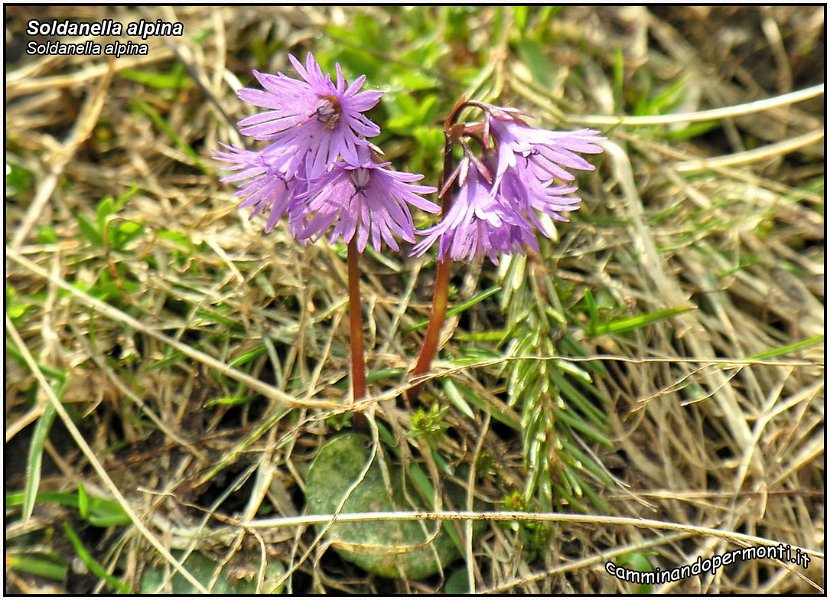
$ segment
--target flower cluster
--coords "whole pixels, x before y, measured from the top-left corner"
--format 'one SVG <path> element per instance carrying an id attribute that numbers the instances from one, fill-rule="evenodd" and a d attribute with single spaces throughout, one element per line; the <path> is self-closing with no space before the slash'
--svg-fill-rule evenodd
<path id="1" fill-rule="evenodd" d="M 435 214 L 440 208 L 418 196 L 434 192 L 434 187 L 414 185 L 423 175 L 396 172 L 386 168 L 390 163 L 375 163 L 372 155 L 380 150 L 367 140 L 381 133 L 379 127 L 363 114 L 378 104 L 382 91 L 360 91 L 366 76 L 361 76 L 349 85 L 342 73 L 340 66 L 336 65 L 336 82 L 323 72 L 310 52 L 304 67 L 293 55 L 288 57 L 302 80 L 294 79 L 280 73 L 275 75 L 253 72 L 263 89 L 241 89 L 238 96 L 245 102 L 268 110 L 239 121 L 240 132 L 255 139 L 271 142 L 264 150 L 256 152 L 230 146 L 215 153 L 215 158 L 230 165 L 231 174 L 222 181 L 240 183 L 236 196 L 244 198 L 239 207 L 252 208 L 251 217 L 267 211 L 266 233 L 286 216 L 292 236 L 302 243 L 319 238 L 332 228 L 331 240 L 341 239 L 347 244 L 356 238 L 358 250 L 362 252 L 370 238 L 375 249 L 380 251 L 383 242 L 398 251 L 397 237 L 413 243 L 415 231 L 408 204 Z"/>
<path id="2" fill-rule="evenodd" d="M 460 103 L 484 110 L 484 123 L 463 125 L 452 142 L 461 144 L 465 155 L 443 186 L 442 195 L 455 184 L 457 191 L 441 221 L 431 228 L 416 232 L 409 208 L 413 206 L 435 214 L 440 208 L 420 196 L 434 192 L 434 187 L 413 184 L 423 176 L 393 171 L 374 157 L 381 151 L 368 140 L 380 133 L 380 128 L 363 114 L 379 102 L 382 91 L 361 91 L 365 75 L 348 84 L 337 64 L 335 81 L 325 75 L 310 52 L 304 65 L 292 56 L 288 57 L 301 78 L 253 72 L 262 89 L 241 89 L 239 98 L 265 110 L 239 122 L 241 133 L 270 144 L 259 152 L 228 146 L 214 155 L 232 171 L 223 181 L 239 183 L 236 195 L 243 199 L 239 207 L 251 208 L 251 217 L 266 212 L 266 233 L 285 217 L 293 237 L 302 243 L 330 234 L 330 240 L 354 241 L 361 253 L 369 242 L 379 252 L 384 244 L 398 251 L 398 238 L 414 244 L 413 254 L 421 255 L 437 242 L 439 260 L 479 260 L 485 255 L 498 265 L 498 254 L 538 250 L 537 233 L 552 236 L 547 220 L 568 221 L 564 214 L 580 207 L 571 170 L 591 170 L 595 167 L 579 155 L 601 153 L 599 131 L 585 129 L 568 133 L 530 128 L 520 111 L 474 102 Z M 470 147 L 471 140 L 481 148 L 477 154 Z"/>
<path id="3" fill-rule="evenodd" d="M 593 170 L 594 166 L 576 153 L 596 154 L 601 152 L 599 131 L 585 129 L 573 132 L 546 131 L 529 127 L 513 109 L 475 104 L 485 110 L 484 126 L 463 128 L 482 146 L 483 157 L 477 157 L 466 143 L 461 142 L 466 154 L 449 180 L 458 183 L 458 191 L 449 210 L 439 224 L 420 233 L 425 236 L 414 248 L 414 254 L 422 254 L 437 241 L 440 260 L 478 260 L 486 254 L 494 264 L 498 264 L 498 254 L 523 252 L 526 247 L 538 251 L 537 231 L 550 238 L 551 233 L 539 216 L 543 215 L 559 221 L 569 220 L 562 214 L 579 208 L 580 199 L 572 194 L 578 189 L 572 182 L 576 177 L 566 169 Z"/>

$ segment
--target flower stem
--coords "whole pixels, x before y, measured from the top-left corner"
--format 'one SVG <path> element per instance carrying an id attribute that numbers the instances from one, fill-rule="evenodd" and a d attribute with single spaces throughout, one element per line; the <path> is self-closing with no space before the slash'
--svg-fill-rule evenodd
<path id="1" fill-rule="evenodd" d="M 439 260 L 437 265 L 433 299 L 427 330 L 423 344 L 411 376 L 416 377 L 427 373 L 438 350 L 441 330 L 445 321 L 448 304 L 448 296 L 450 276 L 450 260 Z M 451 176 L 454 164 L 453 155 L 453 145 L 458 140 L 462 130 L 455 126 L 455 121 L 466 103 L 463 98 L 456 103 L 446 121 L 444 126 L 445 138 L 444 158 L 442 182 L 442 216 L 446 216 L 451 204 L 449 189 L 444 189 Z M 411 401 L 417 399 L 423 386 L 423 382 L 410 388 L 406 394 L 407 401 Z"/>
<path id="2" fill-rule="evenodd" d="M 432 361 L 437 353 L 440 340 L 440 335 L 446 316 L 450 275 L 450 261 L 439 261 L 437 266 L 433 300 L 426 335 L 416 365 L 412 373 L 413 378 L 422 375 L 429 371 Z M 406 396 L 411 400 L 419 396 L 423 383 L 411 388 Z"/>
<path id="3" fill-rule="evenodd" d="M 349 242 L 347 256 L 350 332 L 351 377 L 352 381 L 353 400 L 357 401 L 366 397 L 366 373 L 364 349 L 364 342 L 359 282 L 358 252 L 355 237 Z"/>

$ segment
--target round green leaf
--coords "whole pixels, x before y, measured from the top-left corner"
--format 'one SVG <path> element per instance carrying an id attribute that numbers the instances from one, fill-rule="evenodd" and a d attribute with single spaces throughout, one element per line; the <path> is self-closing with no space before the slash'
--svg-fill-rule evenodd
<path id="1" fill-rule="evenodd" d="M 340 556 L 369 572 L 388 578 L 420 579 L 434 574 L 459 555 L 450 539 L 435 521 L 375 521 L 369 522 L 335 524 L 328 529 L 326 537 Z M 363 435 L 350 433 L 335 438 L 322 447 L 310 468 L 306 484 L 307 513 L 312 514 L 333 514 L 352 484 L 356 481 L 369 458 L 371 441 Z M 350 513 L 424 510 L 428 508 L 410 483 L 407 494 L 413 503 L 407 501 L 403 492 L 401 468 L 390 466 L 391 496 L 386 488 L 379 462 L 375 460 L 364 479 L 350 495 L 340 513 Z M 437 529 L 440 533 L 430 542 Z"/>

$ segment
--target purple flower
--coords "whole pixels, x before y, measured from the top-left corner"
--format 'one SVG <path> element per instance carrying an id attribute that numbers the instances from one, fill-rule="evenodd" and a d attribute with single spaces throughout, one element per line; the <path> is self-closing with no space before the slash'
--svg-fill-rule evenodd
<path id="1" fill-rule="evenodd" d="M 504 196 L 499 188 L 487 180 L 466 157 L 459 167 L 459 189 L 449 210 L 438 224 L 418 233 L 425 236 L 413 249 L 413 255 L 421 255 L 438 240 L 438 255 L 440 260 L 479 260 L 486 254 L 494 264 L 498 264 L 497 254 L 522 251 L 523 245 L 539 250 L 533 231 L 533 226 L 520 212 L 521 207 L 511 199 Z"/>
<path id="2" fill-rule="evenodd" d="M 239 97 L 250 104 L 271 110 L 246 118 L 239 122 L 240 132 L 258 139 L 272 141 L 272 151 L 291 156 L 285 168 L 290 175 L 303 165 L 309 179 L 321 174 L 340 157 L 354 165 L 359 162 L 357 149 L 370 143 L 364 138 L 378 135 L 381 129 L 362 114 L 376 105 L 383 93 L 379 91 L 358 92 L 365 80 L 365 76 L 360 76 L 349 86 L 344 78 L 340 66 L 336 65 L 337 82 L 333 83 L 329 74 L 324 76 L 312 54 L 308 52 L 305 68 L 293 55 L 288 57 L 303 80 L 292 79 L 281 73 L 274 75 L 254 71 L 254 75 L 265 91 L 247 88 L 239 90 Z"/>
<path id="3" fill-rule="evenodd" d="M 293 236 L 297 238 L 306 220 L 306 205 L 298 197 L 307 190 L 307 183 L 302 177 L 302 167 L 299 174 L 289 175 L 287 167 L 292 157 L 275 153 L 269 147 L 259 153 L 223 144 L 229 152 L 215 151 L 214 156 L 217 160 L 233 165 L 227 168 L 237 173 L 224 177 L 221 182 L 236 182 L 243 181 L 235 195 L 246 199 L 238 205 L 242 208 L 253 208 L 250 218 L 268 210 L 268 217 L 264 231 L 269 233 L 283 216 L 288 215 L 289 225 Z"/>
<path id="4" fill-rule="evenodd" d="M 420 233 L 426 237 L 413 248 L 413 254 L 422 254 L 437 240 L 439 259 L 466 260 L 480 259 L 486 254 L 494 264 L 498 264 L 497 255 L 501 253 L 524 252 L 527 247 L 538 251 L 536 232 L 551 238 L 551 233 L 540 215 L 560 221 L 569 221 L 563 214 L 579 208 L 580 199 L 573 194 L 578 188 L 570 184 L 575 178 L 567 169 L 591 170 L 595 168 L 576 152 L 595 154 L 603 151 L 596 143 L 602 139 L 595 130 L 560 132 L 535 129 L 528 126 L 518 117 L 520 111 L 488 106 L 483 130 L 485 155 L 482 160 L 473 157 L 469 148 L 465 146 L 466 155 L 453 177 L 458 179 L 459 190 L 449 210 L 440 223 Z M 555 186 L 557 180 L 566 184 Z"/>
<path id="5" fill-rule="evenodd" d="M 488 113 L 487 120 L 489 131 L 497 145 L 498 163 L 496 177 L 499 181 L 509 168 L 525 167 L 527 176 L 531 174 L 537 179 L 550 182 L 553 178 L 565 182 L 572 182 L 575 176 L 565 169 L 594 170 L 594 166 L 576 153 L 595 154 L 601 153 L 602 149 L 596 142 L 606 139 L 599 136 L 599 131 L 587 129 L 569 132 L 552 131 L 532 128 L 505 112 L 497 110 L 494 114 Z"/>
<path id="6" fill-rule="evenodd" d="M 578 188 L 573 185 L 548 185 L 533 176 L 527 169 L 518 167 L 506 169 L 501 180 L 498 184 L 499 193 L 504 197 L 510 199 L 510 203 L 526 215 L 536 228 L 549 237 L 548 233 L 538 217 L 537 212 L 544 214 L 558 221 L 565 222 L 570 220 L 561 214 L 579 209 L 580 198 L 572 195 Z"/>
<path id="7" fill-rule="evenodd" d="M 391 163 L 372 163 L 367 151 L 362 151 L 364 160 L 357 166 L 342 161 L 335 163 L 331 171 L 314 180 L 303 197 L 308 203 L 308 210 L 313 216 L 302 234 L 305 239 L 315 239 L 333 227 L 330 236 L 332 243 L 340 237 L 347 244 L 357 235 L 357 251 L 363 252 L 370 237 L 375 250 L 380 251 L 383 241 L 393 249 L 400 250 L 395 237 L 414 243 L 415 228 L 407 203 L 430 213 L 436 213 L 440 210 L 438 206 L 417 195 L 435 192 L 436 188 L 430 186 L 414 185 L 410 183 L 422 179 L 422 175 L 397 172 L 385 169 Z"/>

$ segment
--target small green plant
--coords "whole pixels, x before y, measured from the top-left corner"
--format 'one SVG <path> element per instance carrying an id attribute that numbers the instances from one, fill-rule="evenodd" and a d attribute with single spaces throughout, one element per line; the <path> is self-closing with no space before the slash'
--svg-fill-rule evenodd
<path id="1" fill-rule="evenodd" d="M 412 426 L 409 432 L 410 436 L 423 438 L 434 444 L 446 430 L 449 426 L 445 423 L 445 419 L 449 406 L 440 406 L 436 403 L 431 405 L 429 410 L 419 409 L 412 414 Z"/>
<path id="2" fill-rule="evenodd" d="M 554 531 L 553 525 L 544 522 L 522 521 L 511 521 L 503 526 L 517 533 L 528 562 L 532 562 L 545 555 L 550 551 L 550 544 Z M 505 510 L 515 512 L 536 512 L 536 507 L 527 501 L 523 493 L 517 490 L 505 496 L 503 502 Z"/>

